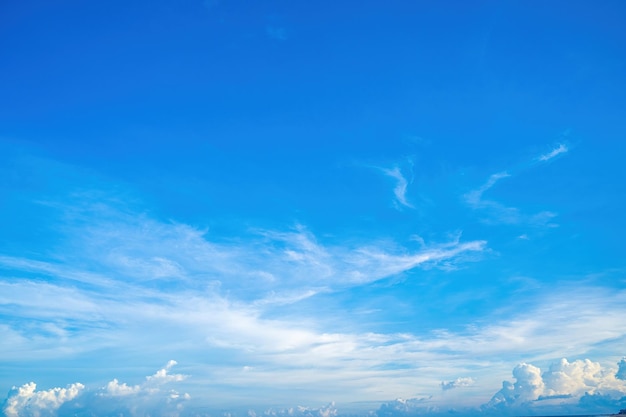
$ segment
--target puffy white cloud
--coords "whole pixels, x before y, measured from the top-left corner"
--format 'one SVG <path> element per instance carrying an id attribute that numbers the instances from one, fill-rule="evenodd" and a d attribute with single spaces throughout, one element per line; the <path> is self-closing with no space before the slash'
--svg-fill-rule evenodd
<path id="1" fill-rule="evenodd" d="M 530 364 L 523 363 L 514 367 L 513 375 L 516 380 L 515 384 L 504 380 L 502 388 L 490 401 L 490 405 L 495 406 L 503 403 L 510 404 L 520 402 L 526 402 L 536 400 L 544 391 L 545 385 L 542 379 L 540 369 Z"/>
<path id="2" fill-rule="evenodd" d="M 116 396 L 123 396 L 132 395 L 138 393 L 141 389 L 140 385 L 129 386 L 125 383 L 120 384 L 117 379 L 114 379 L 108 383 L 103 389 L 104 391 L 103 395 Z"/>
<path id="3" fill-rule="evenodd" d="M 173 360 L 170 360 L 165 367 L 157 371 L 154 375 L 146 377 L 147 382 L 153 384 L 159 385 L 164 384 L 170 382 L 178 382 L 184 380 L 187 376 L 180 374 L 171 374 L 167 373 L 171 370 L 171 368 L 177 364 L 177 362 Z"/>
<path id="4" fill-rule="evenodd" d="M 31 416 L 36 417 L 54 415 L 57 410 L 66 402 L 70 401 L 77 397 L 84 389 L 84 384 L 76 383 L 67 386 L 67 388 L 54 388 L 42 391 L 37 391 L 35 382 L 31 382 L 18 387 L 14 387 L 9 393 L 3 411 L 7 417 L 22 417 Z"/>
<path id="5" fill-rule="evenodd" d="M 600 364 L 587 359 L 570 362 L 566 359 L 562 359 L 558 362 L 551 364 L 548 370 L 542 373 L 539 367 L 524 363 L 515 367 L 513 371 L 514 383 L 504 380 L 502 389 L 495 394 L 485 408 L 493 408 L 502 409 L 509 408 L 538 407 L 572 405 L 598 404 L 602 403 L 606 406 L 614 408 L 620 405 L 626 395 L 626 382 L 618 377 L 624 366 L 621 361 L 618 370 L 604 367 Z"/>
<path id="6" fill-rule="evenodd" d="M 114 379 L 98 390 L 87 390 L 83 384 L 79 383 L 72 384 L 65 388 L 54 388 L 43 391 L 37 391 L 35 382 L 27 383 L 10 391 L 3 409 L 6 417 L 44 417 L 62 415 L 87 415 L 91 416 L 122 415 L 138 416 L 149 415 L 176 416 L 182 411 L 184 402 L 190 399 L 189 393 L 180 393 L 171 389 L 162 389 L 167 383 L 183 381 L 185 375 L 168 373 L 176 361 L 169 361 L 165 368 L 159 370 L 153 376 L 148 376 L 143 384 L 135 385 L 129 385 Z"/>

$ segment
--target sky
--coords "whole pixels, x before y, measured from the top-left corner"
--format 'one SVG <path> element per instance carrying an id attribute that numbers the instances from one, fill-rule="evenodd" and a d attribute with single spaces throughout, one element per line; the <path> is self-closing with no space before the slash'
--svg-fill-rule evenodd
<path id="1" fill-rule="evenodd" d="M 500 416 L 610 413 L 626 407 L 626 99 L 626 3 L 619 1 L 462 1 L 146 0 L 90 2 L 21 0 L 0 2 L 0 379 L 0 405 L 5 417 L 103 416 L 319 417 Z"/>

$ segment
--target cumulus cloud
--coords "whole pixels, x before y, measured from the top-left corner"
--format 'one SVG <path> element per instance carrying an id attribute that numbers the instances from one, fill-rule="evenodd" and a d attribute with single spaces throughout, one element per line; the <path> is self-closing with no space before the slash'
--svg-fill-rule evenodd
<path id="1" fill-rule="evenodd" d="M 75 383 L 63 388 L 54 388 L 37 392 L 35 382 L 30 382 L 19 387 L 14 387 L 8 394 L 3 410 L 7 417 L 50 417 L 69 414 L 73 415 L 85 413 L 89 415 L 128 415 L 135 416 L 152 414 L 163 415 L 177 415 L 182 409 L 183 402 L 191 398 L 187 393 L 181 394 L 173 389 L 162 389 L 166 384 L 182 381 L 186 376 L 179 374 L 172 374 L 168 371 L 177 363 L 171 360 L 166 367 L 147 377 L 144 383 L 131 386 L 113 379 L 100 389 L 90 390 L 80 383 Z"/>
<path id="2" fill-rule="evenodd" d="M 31 416 L 36 417 L 51 416 L 55 415 L 56 411 L 66 402 L 71 401 L 81 393 L 85 387 L 79 383 L 75 383 L 67 386 L 67 388 L 54 388 L 47 390 L 37 391 L 35 382 L 31 382 L 18 387 L 14 387 L 9 393 L 4 406 L 3 411 L 7 417 L 24 417 Z"/>
<path id="3" fill-rule="evenodd" d="M 177 365 L 177 362 L 173 360 L 169 360 L 165 367 L 157 371 L 154 375 L 146 377 L 146 381 L 150 384 L 159 385 L 164 384 L 170 382 L 178 382 L 184 380 L 187 376 L 180 374 L 173 374 L 169 373 L 169 372 L 173 366 Z"/>
<path id="4" fill-rule="evenodd" d="M 460 377 L 452 381 L 445 382 L 441 382 L 441 387 L 443 391 L 458 388 L 467 387 L 475 384 L 475 382 L 473 378 L 469 377 Z"/>
<path id="5" fill-rule="evenodd" d="M 108 395 L 113 397 L 133 395 L 138 393 L 141 389 L 140 385 L 129 386 L 125 383 L 120 384 L 117 379 L 112 379 L 103 389 L 104 393 L 101 395 Z"/>
<path id="6" fill-rule="evenodd" d="M 550 405 L 564 405 L 579 406 L 592 403 L 595 399 L 609 407 L 615 408 L 623 402 L 626 395 L 626 381 L 619 378 L 622 365 L 621 361 L 618 370 L 603 367 L 598 363 L 587 359 L 570 362 L 566 359 L 562 359 L 558 362 L 551 364 L 547 371 L 542 373 L 539 367 L 529 364 L 523 363 L 515 367 L 513 371 L 514 382 L 504 381 L 501 390 L 496 393 L 485 407 L 487 409 L 495 409 L 544 407 Z"/>

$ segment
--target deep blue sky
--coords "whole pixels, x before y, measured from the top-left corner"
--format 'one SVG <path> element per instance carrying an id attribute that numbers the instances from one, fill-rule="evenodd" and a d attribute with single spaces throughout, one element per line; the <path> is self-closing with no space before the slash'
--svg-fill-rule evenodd
<path id="1" fill-rule="evenodd" d="M 219 410 L 275 410 L 302 405 L 315 416 L 328 417 L 335 410 L 377 410 L 378 415 L 445 413 L 450 407 L 476 413 L 516 414 L 612 411 L 626 404 L 626 310 L 626 286 L 623 237 L 626 205 L 626 5 L 620 1 L 443 1 L 337 2 L 208 0 L 104 2 L 26 0 L 0 3 L 0 298 L 0 391 L 9 391 L 2 411 L 9 417 L 28 415 L 214 413 Z"/>

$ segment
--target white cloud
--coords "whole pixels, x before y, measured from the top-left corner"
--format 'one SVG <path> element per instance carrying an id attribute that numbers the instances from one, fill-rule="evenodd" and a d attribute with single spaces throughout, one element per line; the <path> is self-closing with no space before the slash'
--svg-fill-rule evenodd
<path id="1" fill-rule="evenodd" d="M 495 365 L 493 358 L 508 358 L 523 351 L 529 360 L 543 360 L 587 351 L 611 340 L 621 340 L 626 323 L 626 293 L 586 287 L 578 289 L 557 288 L 523 305 L 512 300 L 508 309 L 465 323 L 467 328 L 431 331 L 409 328 L 404 333 L 360 323 L 349 314 L 339 314 L 311 297 L 377 281 L 418 268 L 454 265 L 486 251 L 486 241 L 462 241 L 459 236 L 446 243 L 428 244 L 414 250 L 389 240 L 352 241 L 320 238 L 302 226 L 285 231 L 255 231 L 231 241 L 213 241 L 207 232 L 185 225 L 159 222 L 133 213 L 119 213 L 108 207 L 104 220 L 97 216 L 87 225 L 67 226 L 68 239 L 75 242 L 55 263 L 5 257 L 0 259 L 17 277 L 38 275 L 46 279 L 8 278 L 0 282 L 0 313 L 13 317 L 19 315 L 18 325 L 10 324 L 10 339 L 0 341 L 5 356 L 19 361 L 30 357 L 55 358 L 116 346 L 124 353 L 142 351 L 146 362 L 160 354 L 182 351 L 196 359 L 193 381 L 185 380 L 185 390 L 195 395 L 188 385 L 207 396 L 237 395 L 237 391 L 222 387 L 247 387 L 261 391 L 270 379 L 276 392 L 292 392 L 294 386 L 308 386 L 316 400 L 381 399 L 415 395 L 415 391 L 441 393 L 441 381 L 455 381 L 458 375 L 478 381 L 470 387 L 445 393 L 449 395 L 495 391 L 469 364 L 477 364 L 497 376 L 496 386 L 508 371 L 501 362 Z M 159 388 L 160 381 L 180 383 L 184 376 L 171 373 L 172 363 L 140 383 L 128 384 L 114 380 L 101 390 L 99 397 L 138 398 L 157 387 L 163 401 L 181 398 L 185 395 Z M 118 260 L 133 258 L 138 266 L 161 258 L 159 265 L 177 265 L 177 272 L 162 290 L 155 290 L 150 268 L 129 268 Z M 294 308 L 291 314 L 274 315 L 271 309 L 308 300 L 315 312 Z M 54 324 L 47 330 L 37 327 L 39 323 Z M 76 265 L 91 265 L 86 271 Z M 329 393 L 342 398 L 328 398 Z M 278 394 L 268 394 L 273 400 Z"/>
<path id="2" fill-rule="evenodd" d="M 56 411 L 66 402 L 70 401 L 77 397 L 84 389 L 84 384 L 76 383 L 67 386 L 67 388 L 54 388 L 42 391 L 36 391 L 36 385 L 33 381 L 18 387 L 14 387 L 9 393 L 4 406 L 3 411 L 7 417 L 27 417 L 31 416 L 36 417 L 50 416 L 55 415 Z"/>
<path id="3" fill-rule="evenodd" d="M 413 415 L 431 415 L 440 414 L 441 408 L 431 402 L 432 397 L 419 397 L 417 398 L 407 398 L 409 399 L 399 398 L 391 402 L 383 403 L 375 413 L 377 417 L 389 417 Z"/>
<path id="4" fill-rule="evenodd" d="M 522 224 L 541 227 L 557 227 L 558 225 L 552 221 L 558 214 L 548 211 L 543 211 L 532 215 L 526 214 L 516 207 L 510 207 L 494 200 L 484 198 L 484 194 L 493 187 L 500 181 L 505 178 L 512 177 L 508 172 L 500 172 L 490 176 L 486 183 L 480 187 L 465 194 L 463 197 L 466 203 L 474 210 L 479 210 L 487 215 L 484 222 L 495 224 Z"/>
<path id="5" fill-rule="evenodd" d="M 114 379 L 101 389 L 98 395 L 102 396 L 119 397 L 129 396 L 147 392 L 152 393 L 158 392 L 160 386 L 173 382 L 179 382 L 185 380 L 187 375 L 169 373 L 172 367 L 176 365 L 176 361 L 170 360 L 165 367 L 159 370 L 155 374 L 146 377 L 146 381 L 140 385 L 129 386 L 125 383 L 120 384 L 118 380 Z M 175 398 L 178 398 L 178 393 L 175 393 Z"/>
<path id="6" fill-rule="evenodd" d="M 441 382 L 441 388 L 444 390 L 448 390 L 458 388 L 467 387 L 475 384 L 475 382 L 473 378 L 469 377 L 460 377 L 452 381 L 445 382 Z"/>
<path id="7" fill-rule="evenodd" d="M 523 224 L 542 227 L 557 227 L 558 225 L 551 221 L 558 215 L 550 211 L 544 211 L 534 214 L 525 214 L 518 208 L 505 205 L 497 201 L 484 198 L 484 194 L 493 187 L 500 181 L 505 178 L 513 176 L 509 171 L 503 171 L 498 173 L 492 174 L 484 184 L 478 188 L 470 191 L 463 195 L 464 201 L 473 209 L 483 211 L 487 216 L 485 220 L 487 223 L 506 224 Z M 536 164 L 537 161 L 544 162 L 551 160 L 561 154 L 568 152 L 568 147 L 564 144 L 560 144 L 549 152 L 541 155 L 522 167 L 528 168 Z M 514 174 L 519 174 L 520 169 L 513 171 Z"/>
<path id="8" fill-rule="evenodd" d="M 18 388 L 14 387 L 8 394 L 3 411 L 7 417 L 40 417 L 62 415 L 68 414 L 73 415 L 86 412 L 90 415 L 108 415 L 112 414 L 138 416 L 150 414 L 163 415 L 178 415 L 184 402 L 190 399 L 189 394 L 185 393 L 181 394 L 174 390 L 162 388 L 171 383 L 181 381 L 186 377 L 178 374 L 170 374 L 169 370 L 177 363 L 171 360 L 166 367 L 147 377 L 143 384 L 130 386 L 125 383 L 120 383 L 116 377 L 103 387 L 97 390 L 86 389 L 82 383 L 74 383 L 65 388 L 54 388 L 42 391 L 37 391 L 35 382 L 27 383 Z M 61 413 L 64 408 L 67 412 Z"/>
<path id="9" fill-rule="evenodd" d="M 125 396 L 137 394 L 141 389 L 140 385 L 129 386 L 125 383 L 120 384 L 117 379 L 112 379 L 103 389 L 103 395 L 113 396 L 111 397 Z"/>
<path id="10" fill-rule="evenodd" d="M 561 143 L 555 148 L 549 152 L 541 155 L 536 159 L 543 162 L 544 162 L 552 159 L 561 154 L 568 152 L 568 147 L 564 144 Z"/>
<path id="11" fill-rule="evenodd" d="M 150 384 L 159 385 L 171 382 L 178 382 L 184 380 L 187 376 L 180 374 L 172 374 L 168 373 L 171 369 L 171 368 L 177 364 L 177 362 L 173 360 L 169 360 L 165 367 L 157 371 L 154 375 L 146 377 L 146 381 Z"/>
<path id="12" fill-rule="evenodd" d="M 613 406 L 617 406 L 626 394 L 626 382 L 617 378 L 616 369 L 606 368 L 597 363 L 587 359 L 570 362 L 565 358 L 559 361 L 551 364 L 548 370 L 542 373 L 538 367 L 524 363 L 515 367 L 513 371 L 514 383 L 504 381 L 502 389 L 496 393 L 488 404 L 486 404 L 486 409 L 495 408 L 499 409 L 544 407 L 555 404 L 576 406 L 587 396 L 600 396 L 605 399 L 609 398 L 613 400 Z"/>
<path id="13" fill-rule="evenodd" d="M 491 175 L 485 184 L 475 190 L 471 191 L 464 196 L 467 203 L 476 208 L 481 208 L 492 204 L 494 202 L 484 201 L 482 197 L 484 193 L 495 185 L 498 181 L 511 176 L 506 172 L 502 172 Z"/>
<path id="14" fill-rule="evenodd" d="M 395 167 L 391 169 L 382 169 L 383 173 L 388 176 L 396 180 L 396 185 L 394 189 L 394 193 L 397 203 L 403 206 L 410 208 L 415 208 L 412 204 L 408 202 L 406 195 L 407 192 L 408 182 L 398 167 Z"/>

